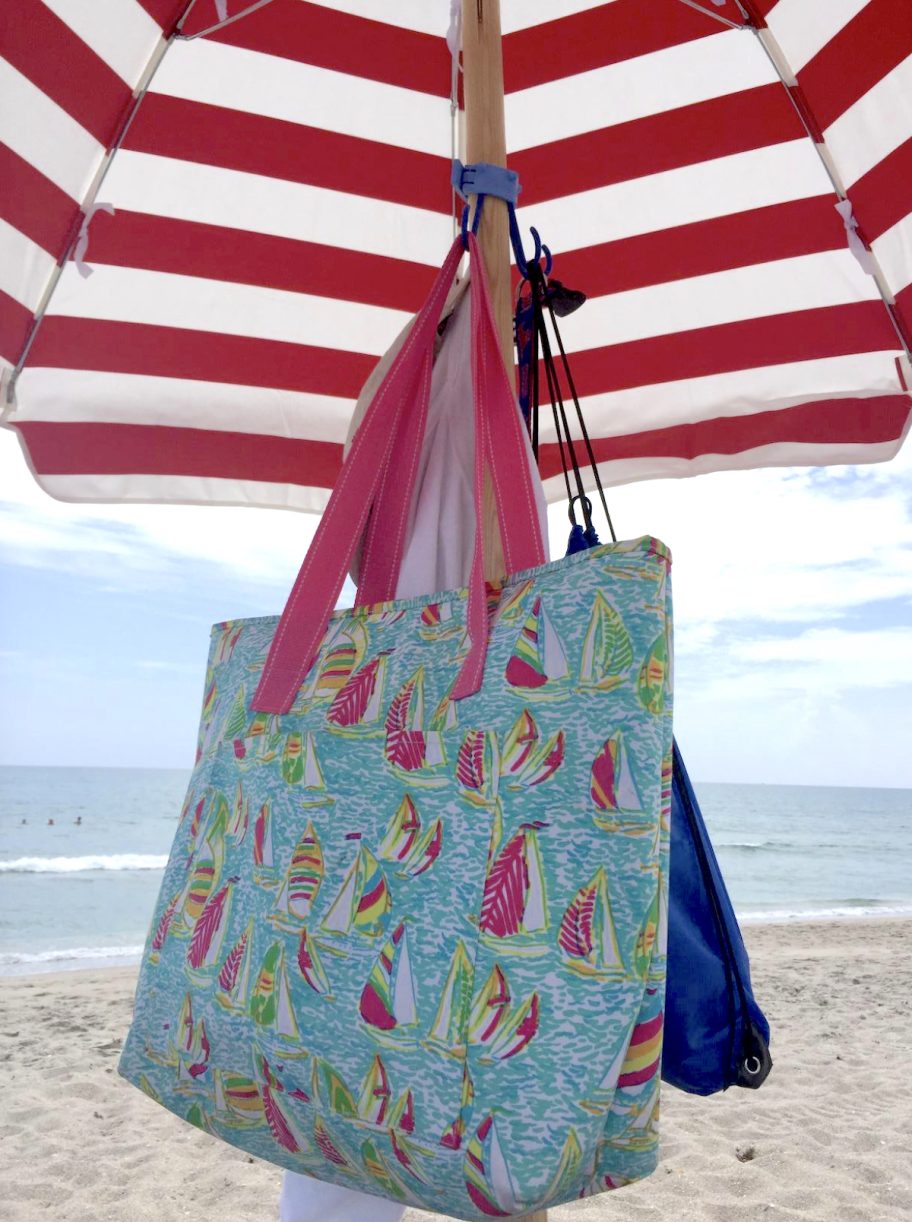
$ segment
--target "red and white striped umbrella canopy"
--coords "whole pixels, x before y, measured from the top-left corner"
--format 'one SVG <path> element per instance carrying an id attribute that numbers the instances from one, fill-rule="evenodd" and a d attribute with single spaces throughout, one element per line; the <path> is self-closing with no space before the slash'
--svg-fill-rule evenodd
<path id="1" fill-rule="evenodd" d="M 0 346 L 8 425 L 17 429 L 41 487 L 63 499 L 183 501 L 321 509 L 335 477 L 355 398 L 374 363 L 419 303 L 452 238 L 449 6 L 445 0 L 260 1 L 168 0 L 18 0 L 0 13 Z M 897 453 L 910 416 L 908 345 L 912 327 L 912 4 L 907 0 L 502 0 L 508 155 L 522 182 L 520 225 L 536 225 L 555 253 L 555 274 L 590 299 L 562 328 L 606 483 L 756 466 L 881 461 Z M 549 492 L 560 495 L 556 449 L 544 421 L 542 459 Z M 209 31 L 225 10 L 239 19 Z"/>

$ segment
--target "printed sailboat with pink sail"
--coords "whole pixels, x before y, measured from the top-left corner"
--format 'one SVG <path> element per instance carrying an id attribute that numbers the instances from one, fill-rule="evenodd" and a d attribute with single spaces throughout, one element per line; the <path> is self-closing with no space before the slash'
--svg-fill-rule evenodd
<path id="1" fill-rule="evenodd" d="M 548 950 L 545 936 L 549 923 L 544 871 L 538 834 L 547 824 L 537 821 L 523 824 L 494 858 L 486 878 L 479 920 L 482 941 L 502 953 L 513 954 L 540 954 Z"/>
<path id="2" fill-rule="evenodd" d="M 241 1014 L 246 1013 L 248 1009 L 252 974 L 254 917 L 251 917 L 240 937 L 228 953 L 218 975 L 215 999 L 222 1007 L 232 1013 Z"/>
<path id="3" fill-rule="evenodd" d="M 559 929 L 558 942 L 566 965 L 574 972 L 602 980 L 621 979 L 628 974 L 622 959 L 608 893 L 607 876 L 604 867 L 600 866 L 589 882 L 579 889 L 566 910 Z"/>
<path id="4" fill-rule="evenodd" d="M 367 630 L 359 620 L 344 618 L 331 625 L 321 652 L 300 690 L 290 713 L 297 715 L 307 712 L 313 703 L 333 698 L 344 687 L 364 658 L 368 644 Z"/>
<path id="5" fill-rule="evenodd" d="M 467 1191 L 473 1203 L 482 1214 L 492 1217 L 507 1217 L 518 1212 L 519 1204 L 516 1187 L 499 1141 L 493 1113 L 489 1113 L 482 1121 L 467 1146 L 464 1164 L 464 1178 Z"/>
<path id="6" fill-rule="evenodd" d="M 366 1122 L 380 1126 L 385 1124 L 390 1106 L 391 1090 L 387 1071 L 380 1055 L 376 1054 L 364 1079 L 358 1101 L 358 1115 Z"/>
<path id="7" fill-rule="evenodd" d="M 500 771 L 499 747 L 496 734 L 492 731 L 470 730 L 465 734 L 457 756 L 456 775 L 462 797 L 473 805 L 483 808 L 492 804 L 497 799 Z"/>
<path id="8" fill-rule="evenodd" d="M 255 883 L 268 887 L 276 886 L 277 881 L 272 834 L 272 811 L 269 799 L 261 805 L 254 824 L 253 849 L 253 875 Z"/>
<path id="9" fill-rule="evenodd" d="M 176 1058 L 177 1078 L 176 1090 L 184 1092 L 193 1090 L 208 1071 L 211 1051 L 204 1019 L 194 1022 L 191 994 L 187 993 L 182 1004 L 174 1040 L 172 1047 Z"/>
<path id="10" fill-rule="evenodd" d="M 285 1086 L 264 1054 L 258 1050 L 254 1058 L 265 1119 L 276 1143 L 290 1154 L 312 1154 L 312 1148 L 298 1126 L 285 1099 L 295 1092 L 287 1092 Z"/>
<path id="11" fill-rule="evenodd" d="M 392 906 L 390 889 L 383 871 L 375 855 L 360 837 L 360 833 L 350 833 L 347 838 L 358 842 L 357 854 L 345 874 L 340 888 L 320 925 L 321 930 L 330 935 L 342 936 L 354 933 L 373 938 L 384 933 Z"/>
<path id="12" fill-rule="evenodd" d="M 297 956 L 297 961 L 300 972 L 304 980 L 314 992 L 328 1000 L 333 1000 L 330 983 L 317 948 L 316 941 L 306 928 L 301 930 Z"/>
<path id="13" fill-rule="evenodd" d="M 292 853 L 290 862 L 277 896 L 275 909 L 268 919 L 274 924 L 297 932 L 309 917 L 324 877 L 324 857 L 321 844 L 312 820 L 307 825 Z"/>
<path id="14" fill-rule="evenodd" d="M 195 925 L 191 936 L 186 958 L 187 975 L 196 984 L 202 987 L 212 982 L 217 970 L 229 924 L 233 889 L 239 881 L 239 876 L 232 876 L 207 902 Z"/>
<path id="15" fill-rule="evenodd" d="M 352 734 L 375 731 L 381 715 L 386 674 L 388 653 L 384 651 L 376 656 L 356 670 L 336 694 L 326 714 L 326 720 L 330 729 L 339 733 Z"/>
<path id="16" fill-rule="evenodd" d="M 541 700 L 553 699 L 566 694 L 569 669 L 565 651 L 539 595 L 535 600 L 517 638 L 506 668 L 505 676 L 508 689 L 526 699 Z"/>
<path id="17" fill-rule="evenodd" d="M 424 829 L 417 807 L 409 794 L 405 795 L 391 818 L 378 851 L 378 857 L 382 860 L 389 861 L 401 867 L 395 872 L 399 878 L 416 877 L 430 869 L 441 852 L 443 837 L 443 820 L 437 819 L 429 828 Z"/>
<path id="18" fill-rule="evenodd" d="M 661 1010 L 656 1016 L 636 1024 L 626 1045 L 622 1047 L 604 1075 L 589 1097 L 579 1102 L 579 1106 L 594 1115 L 603 1115 L 613 1108 L 629 1106 L 618 1102 L 618 1090 L 631 1092 L 638 1097 L 658 1073 L 661 1060 L 663 1025 L 663 1014 Z"/>
<path id="19" fill-rule="evenodd" d="M 426 604 L 419 617 L 418 635 L 425 640 L 438 642 L 457 637 L 463 633 L 464 629 L 459 619 L 454 614 L 454 605 L 450 602 Z"/>
<path id="20" fill-rule="evenodd" d="M 361 994 L 359 1010 L 367 1031 L 379 1042 L 398 1047 L 414 1044 L 416 1040 L 415 1029 L 418 1024 L 418 1014 L 406 923 L 401 922 L 382 946 Z"/>
<path id="21" fill-rule="evenodd" d="M 240 780 L 236 788 L 234 801 L 227 829 L 227 834 L 232 840 L 235 846 L 241 846 L 247 834 L 249 826 L 249 800 L 244 791 L 243 784 Z"/>
<path id="22" fill-rule="evenodd" d="M 474 999 L 469 1013 L 468 1032 L 468 1044 L 481 1049 L 479 1060 L 484 1064 L 509 1059 L 527 1047 L 538 1031 L 540 1015 L 540 996 L 535 991 L 515 1005 L 505 971 L 496 962 L 490 974 Z"/>
<path id="23" fill-rule="evenodd" d="M 533 788 L 551 779 L 564 762 L 565 750 L 565 735 L 563 730 L 556 731 L 542 743 L 539 728 L 532 714 L 524 709 L 505 738 L 501 759 L 500 771 L 507 784 L 507 788 L 515 791 Z"/>
<path id="24" fill-rule="evenodd" d="M 385 757 L 392 770 L 405 778 L 412 785 L 443 784 L 445 780 L 434 775 L 434 770 L 447 763 L 441 732 L 425 728 L 424 666 L 420 666 L 401 688 L 390 704 L 386 719 Z"/>
<path id="25" fill-rule="evenodd" d="M 619 731 L 608 738 L 593 762 L 591 770 L 590 793 L 593 802 L 600 813 L 593 816 L 596 825 L 603 830 L 614 833 L 620 832 L 630 835 L 647 834 L 655 830 L 652 816 L 647 817 L 635 780 L 623 734 Z"/>

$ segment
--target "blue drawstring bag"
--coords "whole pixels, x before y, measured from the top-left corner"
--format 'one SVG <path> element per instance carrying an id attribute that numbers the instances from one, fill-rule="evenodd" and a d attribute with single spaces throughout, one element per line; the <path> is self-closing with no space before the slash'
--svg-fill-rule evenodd
<path id="1" fill-rule="evenodd" d="M 670 861 L 668 969 L 662 1080 L 689 1093 L 709 1095 L 733 1085 L 759 1088 L 773 1065 L 768 1049 L 769 1025 L 753 995 L 747 952 L 683 759 L 675 742 L 673 749 L 673 769 Z"/>
<path id="2" fill-rule="evenodd" d="M 675 741 L 673 751 L 670 858 L 668 955 L 664 1041 L 661 1076 L 664 1081 L 690 1094 L 711 1095 L 735 1085 L 756 1089 L 764 1082 L 773 1064 L 769 1051 L 769 1025 L 752 992 L 749 962 L 740 929 L 683 758 Z M 598 545 L 598 537 L 591 525 L 585 529 L 574 521 L 568 542 L 567 555 Z"/>

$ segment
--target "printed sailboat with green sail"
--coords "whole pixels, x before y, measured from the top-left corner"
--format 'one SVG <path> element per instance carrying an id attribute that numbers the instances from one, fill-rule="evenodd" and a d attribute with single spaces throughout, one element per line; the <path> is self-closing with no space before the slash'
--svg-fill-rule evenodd
<path id="1" fill-rule="evenodd" d="M 310 820 L 294 849 L 276 900 L 275 909 L 268 919 L 279 927 L 298 931 L 311 914 L 313 904 L 318 894 L 324 875 L 324 857 L 321 844 L 312 821 Z"/>
<path id="2" fill-rule="evenodd" d="M 213 1069 L 213 1091 L 214 1111 L 211 1118 L 224 1127 L 243 1130 L 259 1127 L 265 1123 L 265 1117 L 262 1100 L 257 1082 L 249 1076 L 228 1070 Z"/>
<path id="3" fill-rule="evenodd" d="M 633 664 L 633 649 L 631 639 L 620 613 L 606 598 L 601 591 L 597 590 L 582 650 L 579 677 L 580 688 L 589 691 L 609 691 L 621 685 L 627 677 Z"/>
<path id="4" fill-rule="evenodd" d="M 540 954 L 548 950 L 545 936 L 549 923 L 544 871 L 538 834 L 547 824 L 536 821 L 523 824 L 494 858 L 488 870 L 482 900 L 479 924 L 482 941 L 502 953 L 513 954 Z"/>
<path id="5" fill-rule="evenodd" d="M 473 975 L 473 964 L 464 940 L 459 939 L 456 944 L 439 1004 L 425 1042 L 427 1046 L 446 1055 L 459 1059 L 465 1057 L 467 1021 L 472 999 Z"/>
<path id="6" fill-rule="evenodd" d="M 314 1106 L 349 1119 L 356 1119 L 358 1115 L 356 1102 L 352 1093 L 339 1072 L 325 1059 L 325 1058 L 314 1056 L 311 1071 L 311 1095 Z"/>
<path id="7" fill-rule="evenodd" d="M 443 840 L 443 822 L 438 818 L 429 828 L 423 829 L 422 822 L 416 806 L 410 795 L 405 795 L 391 818 L 378 850 L 378 857 L 382 860 L 389 861 L 400 866 L 396 873 L 399 878 L 416 877 L 430 869 L 440 853 Z"/>
<path id="8" fill-rule="evenodd" d="M 558 941 L 566 966 L 578 974 L 604 980 L 624 978 L 628 973 L 622 959 L 608 893 L 607 876 L 604 867 L 600 866 L 589 882 L 579 889 L 566 910 L 559 930 Z"/>
<path id="9" fill-rule="evenodd" d="M 291 1043 L 299 1041 L 299 1030 L 292 1003 L 286 967 L 284 944 L 278 940 L 269 947 L 262 961 L 249 1001 L 249 1013 L 254 1022 L 263 1030 Z"/>
<path id="10" fill-rule="evenodd" d="M 493 1112 L 489 1113 L 481 1122 L 467 1147 L 464 1162 L 464 1178 L 467 1191 L 473 1203 L 480 1212 L 490 1217 L 506 1217 L 516 1213 L 519 1208 L 516 1187 L 499 1141 Z"/>
<path id="11" fill-rule="evenodd" d="M 327 934 L 342 936 L 354 933 L 373 938 L 384 933 L 392 907 L 390 888 L 377 858 L 357 833 L 348 833 L 347 838 L 358 842 L 357 854 L 345 874 L 340 888 L 319 927 Z"/>
<path id="12" fill-rule="evenodd" d="M 506 668 L 505 677 L 508 690 L 527 698 L 542 700 L 553 699 L 566 694 L 569 668 L 564 648 L 550 621 L 540 595 L 535 600 L 517 638 Z"/>
<path id="13" fill-rule="evenodd" d="M 459 1111 L 454 1119 L 446 1128 L 440 1138 L 440 1145 L 447 1149 L 457 1150 L 461 1147 L 472 1110 L 475 1096 L 474 1085 L 469 1071 L 468 1060 L 464 1064 L 461 1098 Z"/>
<path id="14" fill-rule="evenodd" d="M 223 795 L 215 794 L 212 811 L 201 846 L 195 857 L 183 895 L 180 907 L 180 920 L 173 923 L 173 932 L 180 937 L 189 937 L 208 902 L 219 886 L 224 863 L 225 849 L 224 843 L 227 821 L 229 816 L 228 807 Z"/>
<path id="15" fill-rule="evenodd" d="M 558 1166 L 553 1179 L 545 1194 L 545 1199 L 562 1201 L 573 1195 L 579 1181 L 579 1173 L 582 1162 L 582 1149 L 575 1129 L 571 1127 L 568 1132 L 563 1145 Z"/>
<path id="16" fill-rule="evenodd" d="M 414 1044 L 416 1040 L 415 1029 L 419 1024 L 414 981 L 406 925 L 402 921 L 383 945 L 360 996 L 359 1011 L 367 1031 L 379 1042 L 398 1047 Z"/>
<path id="17" fill-rule="evenodd" d="M 392 1093 L 386 1068 L 380 1055 L 376 1054 L 363 1081 L 358 1101 L 358 1113 L 361 1119 L 374 1125 L 383 1126 L 387 1121 Z"/>

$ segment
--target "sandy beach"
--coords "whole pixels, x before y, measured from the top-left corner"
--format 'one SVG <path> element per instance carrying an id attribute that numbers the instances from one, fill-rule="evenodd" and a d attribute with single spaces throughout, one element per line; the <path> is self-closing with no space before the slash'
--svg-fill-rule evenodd
<path id="1" fill-rule="evenodd" d="M 867 921 L 751 927 L 746 930 L 757 994 L 773 1025 L 774 1072 L 759 1093 L 736 1090 L 707 1100 L 663 1090 L 663 1159 L 654 1177 L 628 1189 L 551 1210 L 548 1218 L 630 1222 L 664 1219 L 676 1222 L 754 1222 L 761 1219 L 824 1222 L 899 1222 L 912 1216 L 912 1100 L 904 1075 L 910 1047 L 905 1009 L 912 994 L 912 921 Z M 274 1217 L 281 1173 L 178 1121 L 116 1076 L 117 1055 L 130 1018 L 135 970 L 113 969 L 10 978 L 0 980 L 0 1047 L 5 1104 L 0 1119 L 0 1198 L 4 1222 L 26 1222 L 52 1216 L 57 1222 L 153 1222 L 217 1215 L 227 1222 L 265 1222 Z M 432 1216 L 410 1211 L 407 1222 L 419 1222 Z"/>

